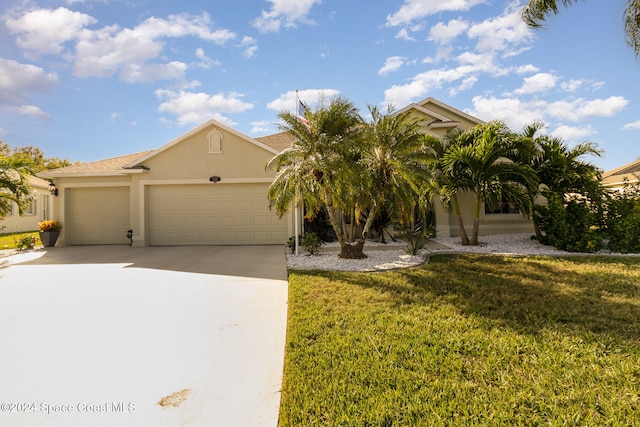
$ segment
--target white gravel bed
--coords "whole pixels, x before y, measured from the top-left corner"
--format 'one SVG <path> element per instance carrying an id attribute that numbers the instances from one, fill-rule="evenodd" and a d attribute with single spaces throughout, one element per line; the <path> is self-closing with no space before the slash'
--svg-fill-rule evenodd
<path id="1" fill-rule="evenodd" d="M 429 241 L 435 244 L 427 244 L 427 249 L 421 250 L 419 254 L 415 256 L 407 255 L 405 242 L 392 242 L 387 245 L 382 245 L 376 242 L 366 242 L 364 251 L 368 258 L 361 260 L 347 260 L 339 258 L 336 251 L 324 251 L 317 255 L 311 256 L 300 253 L 299 255 L 287 254 L 287 264 L 290 269 L 313 269 L 339 271 L 379 271 L 410 267 L 422 264 L 430 254 L 447 253 L 468 253 L 491 254 L 520 255 L 553 255 L 557 256 L 570 255 L 590 255 L 588 254 L 579 254 L 562 251 L 550 246 L 546 246 L 531 238 L 531 234 L 508 234 L 485 236 L 479 237 L 479 246 L 462 246 L 459 237 L 451 238 L 437 238 Z M 335 249 L 337 242 L 326 244 L 325 249 Z M 622 255 L 612 253 L 608 251 L 600 251 L 597 255 Z M 630 254 L 627 256 L 639 256 L 639 254 Z"/>

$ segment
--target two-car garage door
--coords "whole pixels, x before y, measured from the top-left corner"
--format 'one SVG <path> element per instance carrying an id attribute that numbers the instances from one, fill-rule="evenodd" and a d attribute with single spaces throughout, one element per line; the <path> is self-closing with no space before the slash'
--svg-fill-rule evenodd
<path id="1" fill-rule="evenodd" d="M 279 218 L 268 208 L 267 190 L 268 184 L 231 184 L 155 185 L 148 187 L 148 222 L 149 244 L 153 246 L 174 245 L 241 245 L 264 244 L 283 244 L 287 239 L 287 225 L 285 220 Z"/>
<path id="2" fill-rule="evenodd" d="M 189 245 L 230 245 L 283 244 L 287 239 L 287 223 L 268 208 L 267 192 L 268 184 L 246 184 L 225 184 L 155 185 L 147 186 L 146 220 L 149 245 L 156 246 Z M 76 245 L 115 244 L 128 244 L 127 231 L 131 227 L 130 187 L 68 188 L 67 208 L 68 220 L 65 225 L 67 244 Z M 138 230 L 134 230 L 134 235 L 138 234 Z"/>

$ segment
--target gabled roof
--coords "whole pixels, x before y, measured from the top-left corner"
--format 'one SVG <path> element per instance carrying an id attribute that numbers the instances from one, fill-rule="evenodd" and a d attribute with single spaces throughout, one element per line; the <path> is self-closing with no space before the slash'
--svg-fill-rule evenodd
<path id="1" fill-rule="evenodd" d="M 49 178 L 53 178 L 69 176 L 101 176 L 124 175 L 135 172 L 130 170 L 126 170 L 125 166 L 152 152 L 150 151 L 145 151 L 139 153 L 131 154 L 108 159 L 74 165 L 43 172 L 38 174 L 40 177 Z"/>
<path id="2" fill-rule="evenodd" d="M 291 147 L 293 142 L 293 138 L 289 134 L 285 132 L 275 134 L 261 137 L 254 138 L 258 141 L 262 143 L 271 147 L 279 152 Z"/>
<path id="3" fill-rule="evenodd" d="M 36 176 L 28 176 L 27 180 L 28 180 L 29 185 L 32 187 L 44 188 L 48 188 L 49 184 L 49 181 L 40 178 Z"/>
<path id="4" fill-rule="evenodd" d="M 163 152 L 180 143 L 208 127 L 213 126 L 222 129 L 243 139 L 274 154 L 278 154 L 279 151 L 240 132 L 213 119 L 211 119 L 206 122 L 191 130 L 157 149 L 150 152 L 126 165 L 125 168 L 134 168 L 142 166 L 142 163 L 151 158 Z"/>
<path id="5" fill-rule="evenodd" d="M 634 182 L 638 181 L 638 174 L 640 174 L 640 159 L 622 166 L 618 168 L 603 173 L 601 183 L 605 186 L 615 186 L 624 184 L 625 179 L 630 182 Z"/>
<path id="6" fill-rule="evenodd" d="M 458 126 L 460 122 L 454 119 L 450 116 L 446 116 L 435 111 L 429 105 L 433 105 L 452 113 L 452 116 L 457 116 L 468 120 L 477 124 L 484 124 L 485 122 L 464 112 L 435 99 L 431 97 L 425 99 L 416 103 L 410 104 L 399 111 L 399 113 L 411 110 L 415 110 L 423 113 L 435 118 L 436 119 L 427 125 L 431 128 L 440 127 L 449 128 L 453 128 Z"/>

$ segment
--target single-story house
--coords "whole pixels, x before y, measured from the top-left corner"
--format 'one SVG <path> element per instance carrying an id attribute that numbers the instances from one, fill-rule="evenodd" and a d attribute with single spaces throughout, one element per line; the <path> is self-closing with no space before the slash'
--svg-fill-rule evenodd
<path id="1" fill-rule="evenodd" d="M 24 232 L 37 230 L 37 226 L 40 221 L 51 219 L 53 201 L 49 189 L 49 182 L 38 177 L 32 176 L 28 176 L 28 182 L 32 190 L 31 197 L 31 202 L 22 216 L 18 214 L 18 206 L 13 202 L 9 214 L 0 221 L 0 233 Z"/>
<path id="2" fill-rule="evenodd" d="M 41 173 L 41 177 L 53 180 L 59 194 L 54 199 L 53 217 L 64 225 L 57 245 L 120 244 L 130 243 L 127 233 L 130 229 L 133 246 L 283 244 L 294 234 L 293 213 L 280 219 L 269 208 L 267 189 L 276 173 L 264 168 L 270 158 L 290 146 L 290 138 L 282 133 L 254 139 L 215 120 L 210 120 L 157 149 L 95 162 L 80 164 Z M 407 107 L 424 120 L 426 132 L 440 136 L 457 127 L 464 129 L 483 122 L 430 97 Z M 483 213 L 481 230 L 484 234 L 532 231 L 531 222 L 518 213 Z M 439 236 L 456 236 L 458 231 L 456 217 L 436 202 L 437 232 Z M 470 198 L 463 201 L 465 207 L 471 207 L 473 202 Z M 473 219 L 470 215 L 466 220 L 471 224 Z"/>
<path id="3" fill-rule="evenodd" d="M 632 183 L 636 183 L 639 181 L 640 173 L 640 158 L 632 162 L 615 169 L 603 173 L 601 182 L 604 187 L 611 189 L 617 189 L 622 188 L 625 182 Z"/>

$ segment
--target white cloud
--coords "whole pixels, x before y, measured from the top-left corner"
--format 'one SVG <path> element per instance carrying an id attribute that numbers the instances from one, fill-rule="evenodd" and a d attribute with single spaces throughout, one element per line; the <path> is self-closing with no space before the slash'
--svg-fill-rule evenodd
<path id="1" fill-rule="evenodd" d="M 486 0 L 406 0 L 398 11 L 391 15 L 387 15 L 387 26 L 394 26 L 405 25 L 417 20 L 433 15 L 440 12 L 451 11 L 466 11 L 478 4 L 484 3 Z"/>
<path id="2" fill-rule="evenodd" d="M 56 9 L 39 9 L 28 12 L 19 17 L 7 18 L 6 24 L 11 34 L 16 35 L 16 42 L 20 47 L 38 54 L 59 54 L 63 49 L 64 43 L 75 39 L 80 31 L 87 26 L 98 22 L 94 17 L 78 12 L 74 12 L 63 7 Z"/>
<path id="3" fill-rule="evenodd" d="M 273 123 L 268 121 L 258 121 L 256 122 L 251 122 L 252 127 L 249 133 L 252 134 L 265 134 L 273 132 Z"/>
<path id="4" fill-rule="evenodd" d="M 120 29 L 116 26 L 105 27 L 95 31 L 84 30 L 78 36 L 76 51 L 75 74 L 80 77 L 109 77 L 119 73 L 123 80 L 131 82 L 150 82 L 163 79 L 182 79 L 186 68 L 185 64 L 176 61 L 165 64 L 150 64 L 146 63 L 159 57 L 164 47 L 163 39 L 190 36 L 221 45 L 235 38 L 236 34 L 228 30 L 210 30 L 210 17 L 206 13 L 200 16 L 186 15 L 171 15 L 166 19 L 152 17 L 133 28 Z"/>
<path id="5" fill-rule="evenodd" d="M 538 72 L 539 68 L 532 65 L 532 64 L 529 64 L 515 68 L 515 72 L 518 74 L 524 74 Z"/>
<path id="6" fill-rule="evenodd" d="M 524 101 L 516 97 L 508 97 L 502 98 L 477 96 L 472 99 L 474 107 L 469 113 L 486 121 L 498 119 L 503 120 L 512 128 L 519 129 L 535 121 L 557 121 L 555 120 L 578 122 L 593 117 L 609 117 L 615 115 L 629 103 L 624 97 L 614 96 L 604 99 L 585 100 L 584 98 L 550 102 L 542 100 L 536 100 Z"/>
<path id="7" fill-rule="evenodd" d="M 429 34 L 429 39 L 434 41 L 439 44 L 447 44 L 465 32 L 469 28 L 469 24 L 465 21 L 458 19 L 454 20 L 450 20 L 447 24 L 440 22 L 431 28 Z"/>
<path id="8" fill-rule="evenodd" d="M 640 120 L 637 120 L 637 121 L 625 124 L 622 129 L 625 130 L 640 130 Z"/>
<path id="9" fill-rule="evenodd" d="M 299 23 L 313 24 L 313 21 L 307 17 L 313 5 L 320 4 L 321 0 L 268 0 L 271 4 L 270 10 L 266 11 L 263 10 L 260 16 L 253 21 L 252 25 L 262 33 L 279 31 L 282 25 L 286 27 L 294 27 Z"/>
<path id="10" fill-rule="evenodd" d="M 50 116 L 43 112 L 37 107 L 30 104 L 29 95 L 36 93 L 49 93 L 58 85 L 58 77 L 54 74 L 45 72 L 42 68 L 33 65 L 20 63 L 16 61 L 0 58 L 0 104 L 4 109 L 14 113 L 50 120 Z"/>
<path id="11" fill-rule="evenodd" d="M 549 134 L 553 137 L 562 138 L 560 139 L 571 141 L 580 141 L 589 136 L 596 134 L 598 132 L 590 125 L 583 127 L 575 127 L 564 125 L 560 125 Z"/>
<path id="12" fill-rule="evenodd" d="M 246 36 L 244 36 L 239 46 L 239 47 L 244 48 L 244 56 L 247 58 L 252 58 L 256 53 L 258 49 L 257 42 L 254 38 Z"/>
<path id="13" fill-rule="evenodd" d="M 18 106 L 11 106 L 7 107 L 7 111 L 18 114 L 30 116 L 35 118 L 47 121 L 51 120 L 50 115 L 42 111 L 39 107 L 32 105 L 20 105 Z"/>
<path id="14" fill-rule="evenodd" d="M 398 31 L 398 32 L 394 38 L 399 39 L 407 41 L 416 41 L 416 39 L 410 35 L 407 29 L 403 28 Z"/>
<path id="15" fill-rule="evenodd" d="M 401 68 L 406 58 L 399 56 L 394 56 L 386 59 L 384 66 L 378 71 L 378 75 L 387 75 L 392 72 L 394 72 Z"/>
<path id="16" fill-rule="evenodd" d="M 298 95 L 299 99 L 311 108 L 312 106 L 317 105 L 318 101 L 322 99 L 329 99 L 340 94 L 340 91 L 333 89 L 307 89 L 305 90 L 299 90 Z M 280 96 L 280 97 L 268 103 L 266 107 L 277 112 L 286 111 L 295 113 L 297 107 L 296 102 L 296 91 L 288 91 Z"/>
<path id="17" fill-rule="evenodd" d="M 220 93 L 213 95 L 201 92 L 175 91 L 160 89 L 155 91 L 157 98 L 163 101 L 158 108 L 159 112 L 174 114 L 177 118 L 180 125 L 195 124 L 199 124 L 213 118 L 231 126 L 235 125 L 235 123 L 222 114 L 229 114 L 240 113 L 253 108 L 252 104 L 242 101 L 243 95 L 235 92 L 231 92 L 226 94 Z"/>
<path id="18" fill-rule="evenodd" d="M 478 40 L 476 47 L 477 51 L 496 51 L 505 52 L 505 56 L 512 56 L 522 51 L 522 46 L 530 43 L 534 37 L 533 31 L 522 21 L 520 9 L 514 10 L 510 5 L 505 12 L 501 15 L 470 26 L 468 33 L 469 38 Z"/>
<path id="19" fill-rule="evenodd" d="M 409 104 L 416 98 L 424 97 L 432 90 L 442 88 L 444 84 L 449 84 L 453 82 L 467 78 L 476 71 L 476 67 L 468 65 L 464 65 L 459 67 L 451 69 L 435 69 L 416 75 L 411 82 L 403 85 L 395 85 L 385 91 L 385 105 L 394 105 L 401 108 Z"/>
<path id="20" fill-rule="evenodd" d="M 534 75 L 526 78 L 525 77 L 523 85 L 519 88 L 515 90 L 515 94 L 531 94 L 545 91 L 554 88 L 556 85 L 557 80 L 557 76 L 549 73 L 538 73 Z"/>
<path id="21" fill-rule="evenodd" d="M 216 67 L 221 65 L 219 61 L 211 59 L 207 56 L 205 51 L 201 48 L 197 48 L 195 54 L 200 61 L 199 63 L 195 64 L 196 67 L 204 69 L 211 69 L 212 67 Z"/>

